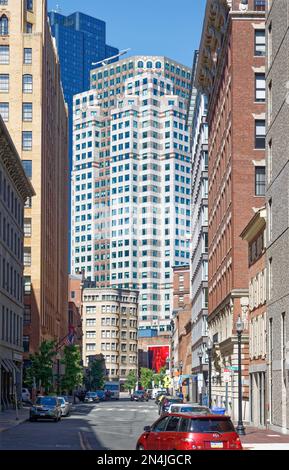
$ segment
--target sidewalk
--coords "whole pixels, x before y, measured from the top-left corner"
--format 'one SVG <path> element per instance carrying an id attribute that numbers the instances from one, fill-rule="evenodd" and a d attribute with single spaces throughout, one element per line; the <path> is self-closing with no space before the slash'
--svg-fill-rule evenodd
<path id="1" fill-rule="evenodd" d="M 24 422 L 29 419 L 29 408 L 23 408 L 18 411 L 19 420 L 17 422 L 16 417 L 16 410 L 10 410 L 0 411 L 0 432 L 2 432 L 10 429 Z"/>
<path id="2" fill-rule="evenodd" d="M 245 450 L 289 450 L 289 435 L 281 434 L 273 431 L 269 429 L 264 429 L 264 430 L 252 427 L 245 427 L 246 436 L 240 436 L 243 446 Z"/>

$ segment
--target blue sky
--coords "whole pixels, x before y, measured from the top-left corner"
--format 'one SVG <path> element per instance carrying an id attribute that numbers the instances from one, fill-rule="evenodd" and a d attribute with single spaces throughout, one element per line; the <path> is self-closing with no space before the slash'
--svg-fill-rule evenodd
<path id="1" fill-rule="evenodd" d="M 107 27 L 107 43 L 122 49 L 131 48 L 130 55 L 165 55 L 191 67 L 194 50 L 199 47 L 204 11 L 206 0 L 81 0 L 48 0 L 48 9 L 55 9 L 58 2 L 62 14 L 68 14 L 79 11 L 106 21 Z"/>

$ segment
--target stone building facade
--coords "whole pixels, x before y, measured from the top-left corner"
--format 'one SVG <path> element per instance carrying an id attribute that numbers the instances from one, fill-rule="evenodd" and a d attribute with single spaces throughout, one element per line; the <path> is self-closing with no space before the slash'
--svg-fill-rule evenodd
<path id="1" fill-rule="evenodd" d="M 269 2 L 266 26 L 267 38 L 267 92 L 268 96 L 267 117 L 267 191 L 266 195 L 267 211 L 267 254 L 266 258 L 267 276 L 267 325 L 268 345 L 267 349 L 268 361 L 268 381 L 269 419 L 270 427 L 289 434 L 289 293 L 288 289 L 289 269 L 288 257 L 289 249 L 289 221 L 288 216 L 289 194 L 289 175 L 288 171 L 289 153 L 289 135 L 288 131 L 289 109 L 288 91 L 289 85 L 288 57 L 289 37 L 289 5 L 286 0 Z"/>
<path id="2" fill-rule="evenodd" d="M 21 397 L 23 359 L 23 323 L 25 316 L 23 292 L 23 253 L 24 231 L 24 207 L 26 200 L 35 195 L 29 179 L 26 176 L 22 166 L 21 161 L 6 127 L 0 116 L 0 411 L 11 406 L 15 392 Z"/>

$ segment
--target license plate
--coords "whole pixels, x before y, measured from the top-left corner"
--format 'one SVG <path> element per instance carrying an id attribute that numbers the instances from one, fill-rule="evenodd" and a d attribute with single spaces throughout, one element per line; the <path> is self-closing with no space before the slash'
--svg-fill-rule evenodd
<path id="1" fill-rule="evenodd" d="M 218 448 L 223 448 L 223 442 L 211 442 L 211 448 L 220 449 Z"/>

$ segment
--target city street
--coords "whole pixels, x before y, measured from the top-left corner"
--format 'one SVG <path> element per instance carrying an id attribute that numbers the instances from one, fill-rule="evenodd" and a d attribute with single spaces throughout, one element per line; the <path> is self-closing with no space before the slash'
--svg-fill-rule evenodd
<path id="1" fill-rule="evenodd" d="M 144 426 L 152 424 L 158 417 L 157 407 L 153 401 L 147 402 L 132 402 L 125 397 L 118 401 L 102 402 L 98 404 L 82 404 L 76 405 L 69 418 L 64 418 L 58 423 L 43 421 L 34 423 L 26 422 L 5 432 L 0 433 L 0 450 L 133 450 Z"/>

